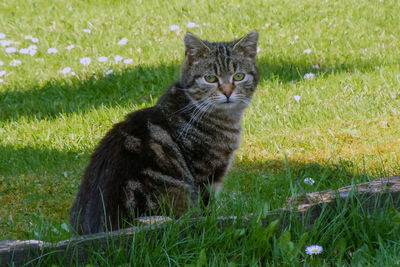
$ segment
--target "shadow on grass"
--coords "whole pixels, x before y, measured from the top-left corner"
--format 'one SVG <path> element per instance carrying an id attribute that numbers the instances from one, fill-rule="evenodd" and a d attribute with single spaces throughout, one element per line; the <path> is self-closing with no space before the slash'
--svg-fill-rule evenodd
<path id="1" fill-rule="evenodd" d="M 111 107 L 119 105 L 124 106 L 132 103 L 139 104 L 148 102 L 150 98 L 157 99 L 174 81 L 178 80 L 180 67 L 180 63 L 175 62 L 168 65 L 150 66 L 139 66 L 133 69 L 128 68 L 120 72 L 105 76 L 101 74 L 95 74 L 84 81 L 73 78 L 69 80 L 52 80 L 43 85 L 33 85 L 27 90 L 22 91 L 17 88 L 9 88 L 5 91 L 0 93 L 0 121 L 12 121 L 22 117 L 41 119 L 54 119 L 62 114 L 83 113 L 100 106 Z M 294 82 L 302 80 L 304 74 L 312 71 L 318 76 L 326 75 L 325 69 L 314 70 L 310 64 L 295 62 L 276 61 L 272 62 L 262 58 L 258 62 L 260 73 L 261 81 L 274 80 L 284 83 Z M 353 72 L 357 67 L 359 71 L 368 71 L 374 68 L 368 62 L 354 61 L 355 64 L 331 66 L 329 73 Z"/>
<path id="2" fill-rule="evenodd" d="M 28 147 L 17 147 L 10 145 L 0 145 L 0 177 L 6 177 L 32 174 L 37 177 L 47 175 L 58 175 L 62 176 L 64 172 L 81 172 L 84 165 L 88 160 L 88 153 L 80 151 L 62 151 L 54 149 L 45 149 L 27 146 Z"/>

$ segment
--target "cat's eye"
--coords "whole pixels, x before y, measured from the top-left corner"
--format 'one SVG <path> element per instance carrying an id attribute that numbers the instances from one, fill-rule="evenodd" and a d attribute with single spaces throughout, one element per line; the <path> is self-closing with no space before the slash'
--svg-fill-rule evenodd
<path id="1" fill-rule="evenodd" d="M 205 78 L 204 79 L 209 83 L 213 83 L 217 82 L 218 79 L 217 78 L 215 75 L 207 75 L 203 77 Z"/>
<path id="2" fill-rule="evenodd" d="M 240 81 L 244 79 L 245 75 L 244 73 L 235 73 L 233 76 L 233 80 L 236 81 Z"/>

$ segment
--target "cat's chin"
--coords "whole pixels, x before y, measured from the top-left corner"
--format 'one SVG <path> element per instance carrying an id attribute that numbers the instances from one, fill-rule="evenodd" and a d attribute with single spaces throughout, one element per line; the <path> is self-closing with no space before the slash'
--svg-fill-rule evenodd
<path id="1" fill-rule="evenodd" d="M 216 106 L 217 109 L 222 110 L 233 111 L 237 110 L 241 110 L 245 108 L 247 106 L 243 103 L 238 101 L 229 101 L 231 102 L 226 102 L 218 103 Z"/>

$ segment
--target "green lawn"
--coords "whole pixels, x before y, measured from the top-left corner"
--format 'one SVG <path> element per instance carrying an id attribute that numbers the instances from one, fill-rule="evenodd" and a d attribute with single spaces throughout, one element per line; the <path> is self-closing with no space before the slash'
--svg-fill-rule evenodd
<path id="1" fill-rule="evenodd" d="M 34 239 L 57 240 L 68 238 L 68 215 L 84 169 L 95 146 L 113 124 L 123 119 L 127 113 L 154 104 L 166 88 L 179 77 L 179 69 L 184 57 L 183 36 L 188 30 L 209 41 L 232 40 L 257 28 L 260 34 L 258 61 L 261 77 L 258 89 L 244 117 L 242 143 L 225 183 L 225 190 L 210 208 L 211 215 L 229 215 L 262 214 L 267 210 L 282 207 L 288 197 L 301 192 L 294 181 L 298 179 L 307 192 L 330 189 L 400 173 L 400 3 L 396 1 L 319 1 L 315 0 L 297 1 L 155 1 L 28 1 L 16 0 L 0 2 L 0 32 L 5 35 L 0 46 L 0 193 L 0 239 Z M 198 227 L 199 232 L 180 241 L 178 232 L 171 229 L 164 234 L 164 242 L 149 241 L 145 246 L 140 236 L 136 241 L 140 249 L 131 253 L 128 260 L 135 262 L 151 263 L 155 266 L 193 264 L 225 265 L 292 264 L 299 264 L 342 263 L 389 265 L 400 264 L 399 219 L 393 210 L 372 217 L 358 211 L 333 215 L 336 219 L 325 225 L 322 217 L 319 225 L 310 230 L 297 225 L 282 232 L 277 231 L 268 241 L 257 239 L 263 231 L 256 222 L 246 228 L 247 235 L 243 235 L 243 229 L 233 229 L 220 233 L 209 224 Z M 312 257 L 305 255 L 304 248 L 312 244 L 323 245 L 324 253 Z M 32 45 L 37 45 L 34 55 L 20 53 Z M 85 56 L 92 60 L 87 67 L 79 62 Z M 285 245 L 290 241 L 295 245 L 297 255 Z M 122 260 L 117 257 L 105 263 L 112 266 Z M 316 182 L 311 186 L 302 181 L 308 176 Z M 9 54 L 7 47 L 15 47 L 18 52 Z M 69 66 L 72 70 L 65 74 L 60 71 Z M 58 53 L 48 53 L 48 48 L 56 48 Z M 13 60 L 20 60 L 21 64 L 12 67 Z M 106 62 L 97 61 L 102 56 L 108 57 Z M 343 250 L 343 254 L 337 251 L 339 241 Z M 127 44 L 117 44 L 123 38 L 127 39 Z M 188 28 L 188 22 L 194 22 L 196 27 Z M 178 25 L 180 29 L 170 30 L 171 25 Z M 114 61 L 117 54 L 124 60 Z M 102 262 L 94 256 L 93 263 Z"/>

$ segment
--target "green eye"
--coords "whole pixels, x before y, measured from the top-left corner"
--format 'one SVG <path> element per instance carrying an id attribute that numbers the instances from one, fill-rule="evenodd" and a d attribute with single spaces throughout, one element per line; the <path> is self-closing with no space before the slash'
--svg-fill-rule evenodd
<path id="1" fill-rule="evenodd" d="M 204 79 L 209 83 L 214 83 L 218 80 L 216 76 L 214 75 L 208 75 L 204 76 Z"/>
<path id="2" fill-rule="evenodd" d="M 244 79 L 245 75 L 244 73 L 236 73 L 235 75 L 234 73 L 233 80 L 236 81 L 240 81 Z"/>

